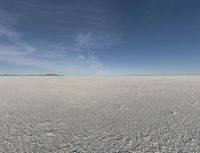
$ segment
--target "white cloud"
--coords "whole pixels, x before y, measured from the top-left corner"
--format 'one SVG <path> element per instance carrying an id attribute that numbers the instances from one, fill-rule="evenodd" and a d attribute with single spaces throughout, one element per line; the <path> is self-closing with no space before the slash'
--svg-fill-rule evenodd
<path id="1" fill-rule="evenodd" d="M 76 38 L 76 40 L 78 44 L 78 46 L 82 48 L 83 47 L 89 48 L 91 43 L 92 43 L 92 35 L 89 31 L 88 33 L 79 33 Z"/>
<path id="2" fill-rule="evenodd" d="M 53 43 L 55 44 L 46 45 L 50 48 L 43 48 L 49 51 L 44 52 L 39 46 L 35 45 L 29 43 L 23 39 L 23 35 L 16 31 L 15 31 L 13 27 L 5 24 L 11 22 L 12 18 L 7 12 L 9 22 L 5 21 L 7 20 L 0 21 L 0 36 L 7 41 L 4 43 L 0 42 L 0 61 L 3 61 L 11 63 L 20 67 L 20 65 L 33 67 L 44 71 L 60 73 L 67 74 L 101 74 L 106 72 L 103 64 L 100 60 L 96 55 L 94 50 L 97 44 L 99 43 L 96 38 L 92 32 L 83 33 L 79 33 L 74 37 L 72 42 L 75 42 L 70 46 L 64 45 Z"/>
<path id="3" fill-rule="evenodd" d="M 75 52 L 74 53 L 73 48 L 67 48 L 67 50 L 72 50 L 71 55 L 70 53 L 67 57 L 63 52 L 63 51 L 59 53 L 59 50 L 60 46 L 57 47 L 55 52 L 48 53 L 41 55 L 37 52 L 39 48 L 33 46 L 20 38 L 20 34 L 2 25 L 0 25 L 0 37 L 3 36 L 7 39 L 9 43 L 7 44 L 0 44 L 0 60 L 3 61 L 9 62 L 19 66 L 21 65 L 34 67 L 46 71 L 58 73 L 71 74 L 99 74 L 103 72 L 103 65 L 95 55 L 94 53 L 89 50 L 89 47 L 91 43 L 91 34 L 82 35 L 81 33 L 78 37 L 78 40 L 76 40 L 74 46 L 79 46 L 79 52 Z M 59 61 L 54 60 L 50 61 L 49 58 L 60 58 L 62 57 L 65 56 L 65 58 L 63 58 Z M 88 48 L 87 52 L 82 52 L 82 50 L 86 48 Z M 65 47 L 62 47 L 62 50 L 65 49 Z"/>

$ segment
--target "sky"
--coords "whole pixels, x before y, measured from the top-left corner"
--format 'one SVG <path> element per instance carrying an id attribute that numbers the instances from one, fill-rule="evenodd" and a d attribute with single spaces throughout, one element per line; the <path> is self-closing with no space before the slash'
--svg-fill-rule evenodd
<path id="1" fill-rule="evenodd" d="M 200 0 L 0 0 L 0 74 L 39 74 L 52 73 L 68 75 L 140 75 L 157 74 L 200 74 Z"/>

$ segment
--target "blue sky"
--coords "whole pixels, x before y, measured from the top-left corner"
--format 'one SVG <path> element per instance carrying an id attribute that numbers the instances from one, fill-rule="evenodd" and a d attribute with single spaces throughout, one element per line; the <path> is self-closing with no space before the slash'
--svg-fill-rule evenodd
<path id="1" fill-rule="evenodd" d="M 200 74 L 200 1 L 196 0 L 99 0 L 0 0 L 0 74 L 35 74 L 54 73 L 70 75 L 83 74 L 122 74 L 126 75 L 133 74 Z"/>

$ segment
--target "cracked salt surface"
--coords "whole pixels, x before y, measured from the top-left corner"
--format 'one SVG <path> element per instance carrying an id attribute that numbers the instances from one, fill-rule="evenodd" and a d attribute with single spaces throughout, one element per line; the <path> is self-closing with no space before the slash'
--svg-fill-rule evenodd
<path id="1" fill-rule="evenodd" d="M 70 152 L 85 153 L 126 153 L 154 152 L 156 153 L 181 152 L 185 153 L 192 152 L 200 152 L 200 147 L 199 143 L 200 139 L 200 77 L 191 76 L 157 77 L 159 76 L 133 77 L 128 76 L 126 77 L 99 77 L 94 77 L 0 77 L 0 152 L 11 153 L 27 153 L 38 152 L 47 153 L 51 152 L 56 153 L 66 153 Z"/>

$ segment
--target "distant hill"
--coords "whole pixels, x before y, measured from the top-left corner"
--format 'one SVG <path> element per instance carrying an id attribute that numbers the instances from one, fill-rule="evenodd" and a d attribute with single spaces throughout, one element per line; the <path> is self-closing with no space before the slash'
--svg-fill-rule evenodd
<path id="1" fill-rule="evenodd" d="M 33 74 L 25 75 L 11 74 L 0 74 L 0 76 L 64 76 L 62 75 L 49 73 L 48 74 L 44 74 L 32 75 Z"/>
<path id="2" fill-rule="evenodd" d="M 12 74 L 14 75 L 8 74 L 0 74 L 0 76 L 19 76 L 21 75 L 16 75 Z"/>
<path id="3" fill-rule="evenodd" d="M 51 74 L 46 74 L 43 76 L 61 76 L 63 75 L 53 74 L 49 73 Z"/>
<path id="4" fill-rule="evenodd" d="M 35 75 L 26 75 L 29 76 L 62 76 L 64 75 L 54 74 L 49 73 L 47 74 Z"/>

